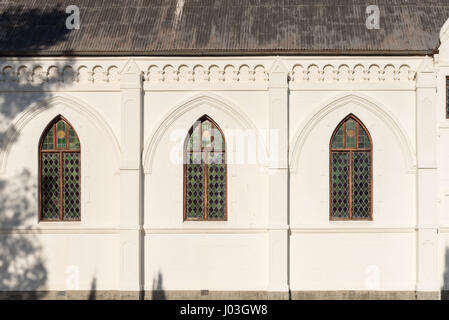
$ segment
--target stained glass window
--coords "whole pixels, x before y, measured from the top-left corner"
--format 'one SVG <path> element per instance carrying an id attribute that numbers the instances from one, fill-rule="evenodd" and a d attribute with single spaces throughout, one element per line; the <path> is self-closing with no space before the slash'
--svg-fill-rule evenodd
<path id="1" fill-rule="evenodd" d="M 81 218 L 81 173 L 80 144 L 79 139 L 74 129 L 63 117 L 58 117 L 50 123 L 50 124 L 42 135 L 40 147 L 40 219 L 44 221 L 79 221 Z"/>
<path id="2" fill-rule="evenodd" d="M 332 220 L 365 219 L 372 220 L 372 148 L 371 139 L 367 130 L 363 124 L 353 115 L 349 115 L 340 123 L 334 132 L 330 145 L 330 217 Z"/>
<path id="3" fill-rule="evenodd" d="M 226 220 L 227 216 L 226 187 L 227 174 L 226 169 L 226 155 L 225 140 L 222 132 L 218 125 L 211 119 L 205 115 L 195 122 L 189 132 L 185 142 L 184 183 L 184 220 Z"/>

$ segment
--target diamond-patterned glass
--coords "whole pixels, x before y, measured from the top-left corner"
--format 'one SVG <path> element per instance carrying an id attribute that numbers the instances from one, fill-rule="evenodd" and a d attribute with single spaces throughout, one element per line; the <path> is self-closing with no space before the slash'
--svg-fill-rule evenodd
<path id="1" fill-rule="evenodd" d="M 54 149 L 54 141 L 53 126 L 51 126 L 51 127 L 47 133 L 42 144 L 42 149 L 45 150 L 49 150 Z"/>
<path id="2" fill-rule="evenodd" d="M 80 198 L 81 194 L 80 185 L 80 153 L 72 153 L 63 153 L 63 212 L 64 220 L 80 220 Z"/>
<path id="3" fill-rule="evenodd" d="M 226 176 L 225 153 L 225 141 L 220 129 L 209 117 L 204 116 L 194 124 L 190 130 L 190 134 L 185 145 L 185 179 L 184 183 L 185 187 L 185 218 L 203 220 L 213 219 L 217 220 L 226 218 Z"/>
<path id="4" fill-rule="evenodd" d="M 333 218 L 349 218 L 349 152 L 332 152 L 331 155 L 331 214 Z"/>
<path id="5" fill-rule="evenodd" d="M 203 164 L 192 164 L 194 161 L 194 154 L 190 153 L 192 154 L 188 154 L 188 158 L 189 162 L 186 166 L 186 208 L 186 214 L 187 218 L 203 218 L 204 214 L 204 173 Z M 196 153 L 196 157 L 200 156 L 201 158 L 201 153 Z"/>
<path id="6" fill-rule="evenodd" d="M 371 171 L 370 169 L 371 165 L 370 152 L 353 152 L 352 157 L 352 217 L 356 219 L 370 218 L 371 208 Z"/>
<path id="7" fill-rule="evenodd" d="M 223 153 L 214 153 L 209 155 L 208 175 L 207 198 L 207 207 L 208 217 L 211 219 L 221 219 L 225 218 L 226 192 L 226 170 L 223 157 Z"/>
<path id="8" fill-rule="evenodd" d="M 60 176 L 59 153 L 42 153 L 41 164 L 41 168 L 42 172 L 41 177 L 41 204 L 42 218 L 46 220 L 56 220 L 60 218 Z"/>

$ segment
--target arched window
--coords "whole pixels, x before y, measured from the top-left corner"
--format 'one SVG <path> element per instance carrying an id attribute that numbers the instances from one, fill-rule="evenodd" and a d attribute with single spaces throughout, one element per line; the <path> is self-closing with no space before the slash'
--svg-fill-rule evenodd
<path id="1" fill-rule="evenodd" d="M 227 186 L 226 149 L 224 136 L 220 128 L 212 119 L 205 115 L 195 122 L 188 134 L 184 146 L 184 220 L 227 220 Z"/>
<path id="2" fill-rule="evenodd" d="M 81 219 L 80 191 L 81 173 L 80 142 L 76 132 L 69 122 L 60 116 L 58 116 L 48 125 L 41 138 L 39 155 L 40 161 L 40 220 L 45 221 L 77 221 Z"/>
<path id="3" fill-rule="evenodd" d="M 368 220 L 372 220 L 372 147 L 371 138 L 368 131 L 361 121 L 351 114 L 346 117 L 338 126 L 334 132 L 330 144 L 330 220 L 336 220 L 363 219 Z"/>

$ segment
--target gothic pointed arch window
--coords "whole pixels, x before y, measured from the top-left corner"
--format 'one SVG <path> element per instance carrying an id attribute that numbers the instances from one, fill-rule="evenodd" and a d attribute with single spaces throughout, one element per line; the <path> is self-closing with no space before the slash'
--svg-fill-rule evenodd
<path id="1" fill-rule="evenodd" d="M 80 141 L 74 128 L 67 120 L 60 116 L 58 116 L 47 126 L 41 137 L 39 148 L 40 176 L 40 193 L 39 197 L 40 203 L 40 221 L 79 221 L 81 218 L 81 176 Z"/>
<path id="2" fill-rule="evenodd" d="M 184 146 L 184 220 L 227 220 L 227 177 L 226 154 L 226 145 L 223 133 L 218 125 L 209 117 L 209 116 L 205 115 L 198 120 L 194 124 L 190 129 L 186 138 Z"/>
<path id="3" fill-rule="evenodd" d="M 342 120 L 333 133 L 330 143 L 330 220 L 372 220 L 372 141 L 369 132 L 360 120 L 351 114 Z"/>

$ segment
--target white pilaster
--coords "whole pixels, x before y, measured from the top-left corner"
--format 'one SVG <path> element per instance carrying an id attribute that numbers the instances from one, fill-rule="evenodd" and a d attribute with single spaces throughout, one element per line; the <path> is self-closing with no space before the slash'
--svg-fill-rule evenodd
<path id="1" fill-rule="evenodd" d="M 438 280 L 437 253 L 437 231 L 436 216 L 437 182 L 436 145 L 437 128 L 436 105 L 436 75 L 433 60 L 427 56 L 418 70 L 417 74 L 416 99 L 416 108 L 417 142 L 416 146 L 417 154 L 417 284 L 416 289 L 420 292 L 436 292 L 440 290 Z"/>
<path id="2" fill-rule="evenodd" d="M 134 60 L 129 60 L 121 72 L 120 86 L 121 90 L 121 151 L 120 184 L 121 193 L 120 204 L 120 289 L 123 291 L 140 291 L 141 273 L 140 248 L 141 204 L 141 178 L 142 122 L 142 83 L 141 72 Z"/>
<path id="3" fill-rule="evenodd" d="M 274 63 L 270 71 L 269 84 L 269 112 L 270 142 L 269 149 L 270 155 L 269 172 L 270 176 L 269 181 L 269 273 L 268 291 L 275 293 L 288 293 L 289 288 L 288 281 L 288 79 L 288 71 L 278 58 Z"/>

